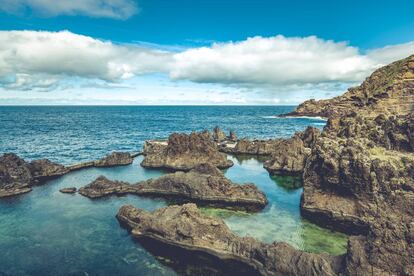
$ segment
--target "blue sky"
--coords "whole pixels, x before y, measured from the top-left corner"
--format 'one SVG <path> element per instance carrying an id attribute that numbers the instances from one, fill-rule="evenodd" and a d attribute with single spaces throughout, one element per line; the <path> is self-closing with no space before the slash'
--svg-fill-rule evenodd
<path id="1" fill-rule="evenodd" d="M 177 0 L 109 0 L 0 0 L 0 104 L 296 104 L 306 99 L 332 97 L 359 83 L 378 67 L 414 53 L 414 1 L 332 1 L 208 0 Z"/>

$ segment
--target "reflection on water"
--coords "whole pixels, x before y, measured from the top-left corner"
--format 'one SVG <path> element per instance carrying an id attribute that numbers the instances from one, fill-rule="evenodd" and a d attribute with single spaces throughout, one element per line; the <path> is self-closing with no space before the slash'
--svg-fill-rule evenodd
<path id="1" fill-rule="evenodd" d="M 138 165 L 142 158 L 137 158 L 131 166 L 111 168 L 92 168 L 74 172 L 36 188 L 30 193 L 21 196 L 0 201 L 0 274 L 23 275 L 87 275 L 163 275 L 175 275 L 178 270 L 166 260 L 159 261 L 140 245 L 133 242 L 129 234 L 119 226 L 115 216 L 119 208 L 125 204 L 132 204 L 140 208 L 151 210 L 165 206 L 165 201 L 134 196 L 112 197 L 96 200 L 91 200 L 77 194 L 71 195 L 59 193 L 59 189 L 66 187 L 82 187 L 95 179 L 98 175 L 104 175 L 110 179 L 134 182 L 158 176 L 164 173 L 156 170 L 145 170 Z M 299 205 L 301 189 L 286 188 L 281 179 L 271 178 L 256 159 L 245 159 L 241 162 L 230 156 L 236 165 L 226 171 L 226 176 L 238 183 L 253 182 L 268 196 L 270 202 L 264 211 L 257 214 L 251 214 L 213 209 L 203 209 L 207 213 L 223 217 L 231 229 L 241 235 L 250 235 L 267 243 L 276 240 L 288 242 L 298 248 L 310 251 L 339 254 L 345 251 L 346 237 L 320 228 L 301 219 L 299 212 Z"/>

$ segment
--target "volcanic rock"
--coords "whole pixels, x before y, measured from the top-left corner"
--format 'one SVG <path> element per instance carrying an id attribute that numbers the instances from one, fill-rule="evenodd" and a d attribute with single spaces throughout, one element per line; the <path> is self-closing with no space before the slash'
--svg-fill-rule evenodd
<path id="1" fill-rule="evenodd" d="M 0 157 L 0 197 L 5 197 L 30 192 L 33 185 L 39 185 L 48 179 L 60 176 L 68 172 L 68 169 L 61 165 L 52 162 L 46 159 L 32 161 L 31 163 L 26 162 L 15 154 L 9 153 Z"/>
<path id="2" fill-rule="evenodd" d="M 200 133 L 182 134 L 175 133 L 170 135 L 166 147 L 161 149 L 161 151 L 146 151 L 144 159 L 141 164 L 143 167 L 150 168 L 162 168 L 174 170 L 181 170 L 186 171 L 190 170 L 199 164 L 206 163 L 210 163 L 221 169 L 227 168 L 232 166 L 233 162 L 227 159 L 226 155 L 219 152 L 208 131 L 205 131 Z"/>
<path id="3" fill-rule="evenodd" d="M 413 238 L 414 212 L 414 153 L 413 149 L 414 79 L 414 55 L 375 71 L 360 87 L 352 89 L 342 96 L 331 101 L 324 110 L 330 110 L 328 123 L 320 137 L 316 140 L 306 164 L 303 176 L 304 184 L 304 192 L 301 206 L 302 214 L 308 219 L 323 226 L 362 236 L 350 238 L 345 267 L 345 275 L 414 275 L 414 242 Z"/>
<path id="4" fill-rule="evenodd" d="M 213 129 L 213 140 L 217 142 L 221 142 L 226 140 L 227 138 L 226 134 L 217 126 Z"/>
<path id="5" fill-rule="evenodd" d="M 99 160 L 94 162 L 94 166 L 99 167 L 106 167 L 115 166 L 128 165 L 133 163 L 133 158 L 131 154 L 127 152 L 113 152 L 101 160 Z"/>
<path id="6" fill-rule="evenodd" d="M 243 265 L 250 268 L 250 273 L 244 273 L 250 275 L 338 275 L 343 256 L 334 257 L 323 254 L 315 254 L 300 251 L 285 243 L 278 243 L 266 244 L 249 237 L 239 237 L 231 232 L 222 219 L 209 217 L 201 213 L 195 204 L 186 204 L 181 206 L 171 206 L 157 210 L 151 213 L 134 207 L 130 205 L 123 206 L 118 212 L 117 217 L 121 225 L 130 230 L 133 237 L 142 243 L 155 243 L 159 247 L 175 247 L 176 251 L 183 250 L 193 252 L 194 255 L 203 254 L 207 257 L 220 260 L 223 267 L 229 262 L 240 263 L 234 269 Z"/>
<path id="7" fill-rule="evenodd" d="M 90 198 L 96 198 L 111 195 L 117 195 L 134 194 L 144 196 L 153 196 L 166 198 L 181 202 L 192 202 L 204 206 L 221 207 L 240 210 L 257 211 L 262 209 L 266 206 L 267 202 L 266 196 L 261 192 L 257 188 L 254 184 L 247 184 L 241 185 L 235 184 L 226 178 L 221 171 L 211 164 L 200 164 L 192 170 L 188 172 L 177 172 L 165 175 L 158 178 L 140 182 L 136 184 L 131 185 L 125 182 L 113 181 L 101 176 L 91 183 L 79 190 L 79 193 Z"/>
<path id="8" fill-rule="evenodd" d="M 63 188 L 59 190 L 61 193 L 65 193 L 70 194 L 76 193 L 77 189 L 76 187 L 70 187 L 68 188 Z"/>

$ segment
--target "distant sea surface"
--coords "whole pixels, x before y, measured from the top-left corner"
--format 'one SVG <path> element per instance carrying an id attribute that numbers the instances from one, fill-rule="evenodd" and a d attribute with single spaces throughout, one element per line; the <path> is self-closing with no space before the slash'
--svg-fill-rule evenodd
<path id="1" fill-rule="evenodd" d="M 296 132 L 305 129 L 309 124 L 321 128 L 326 123 L 318 119 L 304 118 L 279 118 L 275 116 L 293 110 L 295 106 L 2 106 L 0 110 L 0 152 L 13 152 L 29 160 L 41 158 L 47 158 L 67 165 L 78 162 L 100 158 L 112 151 L 141 151 L 144 140 L 151 139 L 167 138 L 170 133 L 198 131 L 218 126 L 227 131 L 231 129 L 235 131 L 239 137 L 247 137 L 253 139 L 260 139 L 290 136 Z"/>

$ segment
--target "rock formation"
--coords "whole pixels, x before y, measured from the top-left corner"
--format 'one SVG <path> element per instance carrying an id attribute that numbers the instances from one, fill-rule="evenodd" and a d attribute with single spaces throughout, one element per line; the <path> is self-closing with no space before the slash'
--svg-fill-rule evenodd
<path id="1" fill-rule="evenodd" d="M 63 166 L 52 162 L 46 159 L 32 161 L 30 163 L 25 161 L 16 155 L 11 153 L 0 156 L 0 198 L 30 192 L 32 186 L 41 184 L 48 179 L 60 176 L 68 172 L 68 170 Z"/>
<path id="2" fill-rule="evenodd" d="M 266 155 L 270 156 L 279 146 L 282 140 L 282 139 L 257 140 L 256 140 L 239 139 L 236 144 L 232 145 L 223 145 L 220 147 L 220 151 L 231 154 L 239 154 L 260 155 Z"/>
<path id="3" fill-rule="evenodd" d="M 271 174 L 278 175 L 300 175 L 303 173 L 306 161 L 310 154 L 313 146 L 320 133 L 318 129 L 309 126 L 305 131 L 296 133 L 292 138 L 286 139 L 279 139 L 279 143 L 272 151 L 270 159 L 264 162 L 264 168 L 268 170 Z"/>
<path id="4" fill-rule="evenodd" d="M 226 134 L 217 126 L 213 129 L 213 137 L 212 137 L 215 142 L 222 142 L 226 140 L 227 138 Z"/>
<path id="5" fill-rule="evenodd" d="M 70 187 L 66 188 L 63 188 L 59 190 L 61 193 L 73 194 L 76 193 L 77 189 L 76 187 Z"/>
<path id="6" fill-rule="evenodd" d="M 301 206 L 303 215 L 310 220 L 323 225 L 349 233 L 363 235 L 350 239 L 346 262 L 346 273 L 350 275 L 414 275 L 414 153 L 413 149 L 414 79 L 414 55 L 375 71 L 360 87 L 349 90 L 345 95 L 334 99 L 327 105 L 323 105 L 320 112 L 328 112 L 330 117 L 323 133 L 316 141 L 306 164 L 304 175 L 304 192 Z"/>
<path id="7" fill-rule="evenodd" d="M 150 168 L 162 168 L 174 170 L 181 170 L 186 171 L 190 170 L 199 164 L 206 163 L 210 163 L 217 167 L 222 169 L 230 167 L 233 165 L 232 161 L 228 160 L 225 154 L 219 152 L 208 131 L 205 131 L 200 133 L 182 134 L 175 133 L 170 135 L 166 147 L 160 147 L 161 151 L 151 150 L 146 152 L 144 159 L 141 164 L 143 167 Z"/>
<path id="8" fill-rule="evenodd" d="M 237 185 L 233 183 L 225 177 L 221 171 L 211 164 L 200 164 L 188 172 L 177 172 L 165 175 L 158 178 L 140 182 L 136 184 L 131 185 L 125 182 L 113 181 L 109 180 L 102 176 L 98 178 L 90 184 L 80 189 L 78 193 L 91 198 L 96 198 L 111 195 L 117 195 L 134 194 L 144 196 L 155 196 L 170 199 L 181 202 L 192 202 L 201 205 L 206 205 L 214 207 L 222 207 L 232 209 L 255 211 L 263 209 L 267 205 L 267 200 L 264 194 L 258 190 L 256 186 L 252 184 Z"/>
<path id="9" fill-rule="evenodd" d="M 112 152 L 112 153 L 105 157 L 100 160 L 94 162 L 94 166 L 99 167 L 108 167 L 115 166 L 128 165 L 133 163 L 133 157 L 130 153 L 124 152 Z"/>
<path id="10" fill-rule="evenodd" d="M 227 263 L 231 262 L 239 264 L 232 266 L 234 270 L 244 266 L 244 273 L 232 271 L 238 275 L 338 275 L 343 256 L 334 257 L 323 254 L 317 254 L 302 252 L 285 243 L 264 244 L 250 237 L 239 237 L 231 232 L 222 219 L 205 216 L 200 212 L 195 204 L 186 204 L 181 206 L 171 206 L 157 210 L 151 213 L 128 205 L 122 207 L 117 214 L 117 218 L 122 225 L 131 231 L 132 236 L 142 243 L 156 243 L 159 248 L 172 246 L 177 252 L 181 249 L 199 254 L 203 253 L 208 257 L 217 259 L 222 262 L 220 266 L 224 269 Z"/>

